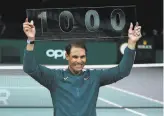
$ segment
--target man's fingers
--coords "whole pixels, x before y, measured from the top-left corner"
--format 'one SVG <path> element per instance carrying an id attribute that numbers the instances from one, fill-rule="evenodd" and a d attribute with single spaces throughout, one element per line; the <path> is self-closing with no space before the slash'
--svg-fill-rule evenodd
<path id="1" fill-rule="evenodd" d="M 137 23 L 136 21 L 135 27 L 138 27 L 139 25 L 138 21 Z"/>
<path id="2" fill-rule="evenodd" d="M 30 24 L 34 25 L 34 21 L 32 19 L 30 23 Z"/>
<path id="3" fill-rule="evenodd" d="M 24 32 L 28 32 L 29 30 L 29 28 L 24 28 Z"/>
<path id="4" fill-rule="evenodd" d="M 142 28 L 140 27 L 142 26 L 137 26 L 136 28 L 137 30 Z"/>
<path id="5" fill-rule="evenodd" d="M 30 30 L 31 28 L 31 26 L 26 22 L 27 23 L 23 24 L 23 30 L 26 32 Z"/>
<path id="6" fill-rule="evenodd" d="M 22 24 L 24 25 L 28 25 L 32 27 L 33 29 L 34 25 L 34 21 L 32 19 L 29 23 L 28 20 L 28 18 L 26 18 L 24 23 Z"/>
<path id="7" fill-rule="evenodd" d="M 141 30 L 141 26 L 139 26 L 135 28 L 135 31 L 140 31 Z"/>
<path id="8" fill-rule="evenodd" d="M 24 25 L 23 28 L 30 28 L 32 27 L 28 25 Z"/>
<path id="9" fill-rule="evenodd" d="M 141 33 L 140 32 L 136 32 L 135 34 L 140 35 Z"/>
<path id="10" fill-rule="evenodd" d="M 137 30 L 141 30 L 141 26 L 135 26 L 134 30 L 136 31 Z"/>
<path id="11" fill-rule="evenodd" d="M 138 22 L 137 21 L 134 27 L 134 28 L 133 30 L 133 25 L 134 24 L 130 23 L 129 34 L 131 34 L 137 37 L 141 37 L 142 36 L 141 33 L 141 25 L 140 27 Z"/>
<path id="12" fill-rule="evenodd" d="M 27 26 L 23 27 L 23 29 L 31 29 L 31 27 L 30 26 Z"/>
<path id="13" fill-rule="evenodd" d="M 34 27 L 34 22 L 33 20 L 29 23 L 32 25 L 30 25 L 33 29 Z"/>
<path id="14" fill-rule="evenodd" d="M 133 24 L 131 22 L 130 25 L 129 29 L 132 30 L 133 28 Z"/>
<path id="15" fill-rule="evenodd" d="M 24 22 L 23 25 L 28 25 L 32 26 L 33 24 L 28 22 Z"/>
<path id="16" fill-rule="evenodd" d="M 137 32 L 141 32 L 141 28 L 138 28 L 133 31 Z"/>
<path id="17" fill-rule="evenodd" d="M 31 27 L 32 29 L 34 27 L 33 23 L 26 22 L 22 24 L 24 25 L 22 26 L 26 26 L 27 25 Z"/>
<path id="18" fill-rule="evenodd" d="M 136 29 L 134 33 L 136 33 L 134 34 L 138 36 L 141 35 L 141 32 L 139 27 L 137 31 Z"/>

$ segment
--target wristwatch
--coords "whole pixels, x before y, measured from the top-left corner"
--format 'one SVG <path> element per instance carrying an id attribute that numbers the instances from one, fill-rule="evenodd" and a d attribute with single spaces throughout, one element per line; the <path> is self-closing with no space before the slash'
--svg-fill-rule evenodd
<path id="1" fill-rule="evenodd" d="M 34 44 L 35 42 L 36 41 L 27 39 L 27 44 Z"/>

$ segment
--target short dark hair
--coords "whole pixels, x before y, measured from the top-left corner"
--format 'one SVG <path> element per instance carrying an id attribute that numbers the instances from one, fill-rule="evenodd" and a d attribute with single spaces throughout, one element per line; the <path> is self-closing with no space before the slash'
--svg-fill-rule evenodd
<path id="1" fill-rule="evenodd" d="M 72 47 L 77 47 L 85 49 L 86 55 L 87 53 L 87 49 L 84 41 L 78 40 L 74 41 L 69 42 L 69 43 L 65 48 L 66 53 L 69 55 Z"/>

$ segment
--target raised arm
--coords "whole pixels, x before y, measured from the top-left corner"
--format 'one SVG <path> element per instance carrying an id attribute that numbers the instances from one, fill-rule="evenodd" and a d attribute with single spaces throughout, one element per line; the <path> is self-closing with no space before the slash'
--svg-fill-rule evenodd
<path id="1" fill-rule="evenodd" d="M 118 65 L 118 66 L 108 69 L 103 70 L 99 70 L 100 78 L 99 77 L 100 81 L 100 86 L 101 86 L 113 83 L 118 81 L 124 78 L 125 77 L 126 77 L 130 74 L 135 58 L 136 51 L 135 49 L 136 43 L 139 39 L 140 37 L 141 39 L 141 34 L 140 29 L 141 31 L 141 26 L 137 25 L 139 24 L 137 22 L 134 28 L 134 31 L 133 28 L 133 24 L 131 23 L 128 33 L 128 37 L 129 37 L 128 41 L 128 45 L 125 50 L 124 53 L 123 57 L 119 64 Z"/>
<path id="2" fill-rule="evenodd" d="M 34 43 L 33 43 L 35 40 L 35 28 L 33 22 L 28 23 L 28 19 L 27 18 L 24 24 L 23 22 L 23 27 L 24 31 L 28 38 L 27 46 L 26 47 L 24 51 L 23 67 L 23 71 L 26 73 L 42 85 L 49 89 L 50 90 L 51 90 L 56 82 L 55 78 L 56 76 L 56 71 L 48 68 L 37 63 L 36 58 L 35 60 L 34 49 Z"/>

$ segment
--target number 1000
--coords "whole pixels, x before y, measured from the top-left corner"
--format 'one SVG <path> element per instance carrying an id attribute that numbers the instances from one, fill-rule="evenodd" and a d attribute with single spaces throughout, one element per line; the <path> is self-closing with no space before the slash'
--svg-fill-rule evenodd
<path id="1" fill-rule="evenodd" d="M 125 27 L 126 21 L 125 15 L 123 11 L 120 9 L 114 9 L 111 13 L 108 18 L 109 18 L 110 24 L 113 30 L 114 29 L 116 31 L 121 31 Z M 85 15 L 85 16 L 84 20 L 86 29 L 90 32 L 94 32 L 98 30 L 100 26 L 100 17 L 97 11 L 95 10 L 88 10 Z M 74 17 L 72 13 L 70 11 L 66 10 L 64 11 L 62 11 L 59 15 L 59 25 L 60 29 L 64 32 L 71 32 L 74 26 Z M 41 25 L 42 29 L 46 29 L 47 27 L 47 12 L 45 11 L 43 12 L 39 15 L 39 17 L 41 20 Z M 93 21 L 91 20 L 92 18 L 93 20 Z"/>

